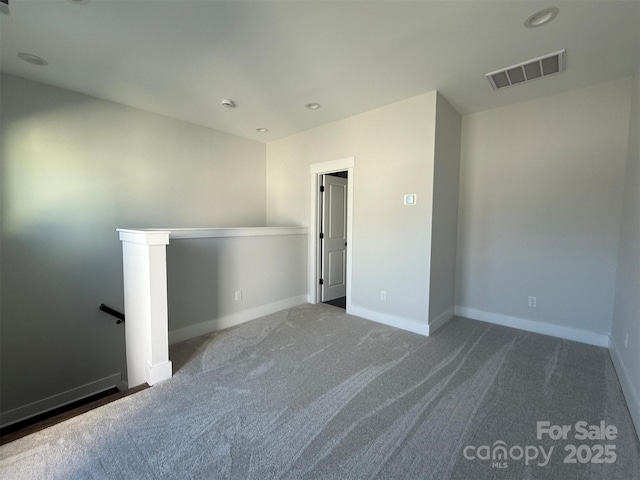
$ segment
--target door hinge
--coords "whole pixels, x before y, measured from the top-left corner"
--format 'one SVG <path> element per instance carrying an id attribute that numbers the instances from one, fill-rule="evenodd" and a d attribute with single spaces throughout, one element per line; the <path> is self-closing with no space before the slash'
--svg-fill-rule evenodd
<path id="1" fill-rule="evenodd" d="M 323 239 L 324 239 L 324 233 L 320 233 L 320 237 L 318 238 Z"/>
<path id="2" fill-rule="evenodd" d="M 322 285 L 324 284 L 324 282 L 322 278 L 320 279 L 319 280 L 319 284 Z"/>
<path id="3" fill-rule="evenodd" d="M 325 190 L 325 187 L 324 186 L 320 186 L 320 191 L 322 194 Z"/>

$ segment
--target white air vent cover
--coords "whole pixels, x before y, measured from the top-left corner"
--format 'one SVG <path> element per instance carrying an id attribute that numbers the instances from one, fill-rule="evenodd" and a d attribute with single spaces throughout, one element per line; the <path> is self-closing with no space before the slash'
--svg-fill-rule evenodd
<path id="1" fill-rule="evenodd" d="M 494 90 L 497 90 L 544 77 L 565 71 L 565 49 L 557 52 L 493 72 L 486 75 Z"/>

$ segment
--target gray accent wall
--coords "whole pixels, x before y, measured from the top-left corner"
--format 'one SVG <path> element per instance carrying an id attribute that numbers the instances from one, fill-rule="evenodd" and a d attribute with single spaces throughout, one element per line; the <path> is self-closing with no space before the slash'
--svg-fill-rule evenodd
<path id="1" fill-rule="evenodd" d="M 122 248 L 115 229 L 119 227 L 200 227 L 265 226 L 265 148 L 264 144 L 88 96 L 3 74 L 1 80 L 1 189 L 2 193 L 1 230 L 1 412 L 48 398 L 120 372 L 125 373 L 124 327 L 97 309 L 101 302 L 123 311 Z"/>
<path id="2" fill-rule="evenodd" d="M 630 78 L 616 81 L 498 109 L 465 116 L 462 123 L 462 142 L 458 256 L 457 305 L 486 315 L 528 320 L 607 335 L 611 331 L 627 145 L 629 114 Z M 537 308 L 528 307 L 528 296 L 537 297 Z"/>

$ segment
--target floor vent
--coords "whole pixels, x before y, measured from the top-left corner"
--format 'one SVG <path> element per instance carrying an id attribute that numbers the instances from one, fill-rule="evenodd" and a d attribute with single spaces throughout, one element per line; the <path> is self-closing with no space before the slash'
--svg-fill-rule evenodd
<path id="1" fill-rule="evenodd" d="M 557 52 L 534 59 L 487 74 L 486 76 L 495 91 L 504 88 L 523 83 L 536 79 L 563 72 L 565 69 L 565 49 Z"/>

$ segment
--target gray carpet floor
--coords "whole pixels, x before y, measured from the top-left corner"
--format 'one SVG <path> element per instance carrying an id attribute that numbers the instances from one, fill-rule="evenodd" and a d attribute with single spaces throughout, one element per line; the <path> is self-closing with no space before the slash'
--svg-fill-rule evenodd
<path id="1" fill-rule="evenodd" d="M 347 315 L 343 310 L 327 305 L 304 305 L 226 330 L 175 345 L 170 349 L 176 375 L 172 379 L 35 434 L 0 447 L 0 477 L 10 479 L 430 479 L 640 479 L 640 448 L 611 360 L 605 349 L 456 317 L 434 335 L 428 338 Z M 617 438 L 608 440 L 575 440 L 575 423 L 615 425 Z M 537 439 L 537 421 L 548 421 L 553 425 L 572 425 L 567 440 Z M 508 456 L 493 463 L 485 456 L 505 446 Z M 572 443 L 578 451 L 575 463 L 563 463 L 571 452 L 565 448 Z M 545 462 L 540 446 L 550 459 Z"/>

